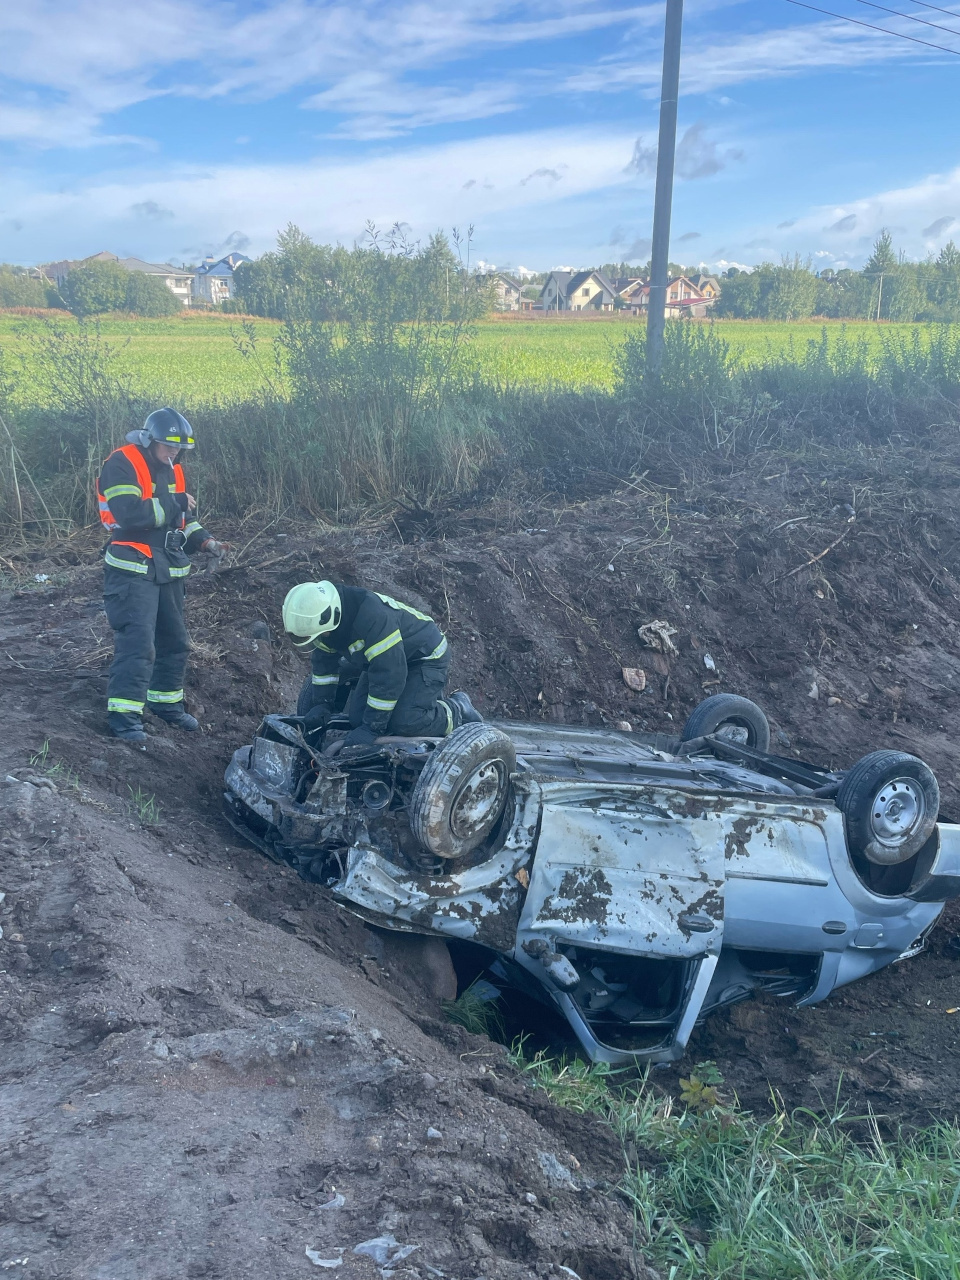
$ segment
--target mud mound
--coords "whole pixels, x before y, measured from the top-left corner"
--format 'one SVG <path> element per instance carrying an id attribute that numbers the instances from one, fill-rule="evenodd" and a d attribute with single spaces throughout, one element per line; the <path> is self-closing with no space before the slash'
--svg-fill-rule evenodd
<path id="1" fill-rule="evenodd" d="M 0 780 L 4 835 L 0 843 L 4 1148 L 0 1187 L 0 1254 L 47 1278 L 314 1274 L 306 1248 L 344 1260 L 337 1274 L 516 1278 L 575 1272 L 584 1280 L 633 1275 L 633 1220 L 603 1188 L 616 1177 L 617 1152 L 605 1131 L 557 1112 L 513 1075 L 500 1048 L 442 1023 L 439 1004 L 453 978 L 443 951 L 371 929 L 238 841 L 219 815 L 222 768 L 265 711 L 292 705 L 303 674 L 302 659 L 274 637 L 283 593 L 303 577 L 331 576 L 385 590 L 433 613 L 453 643 L 453 678 L 488 715 L 675 731 L 703 695 L 724 688 L 756 699 L 771 716 L 776 750 L 839 767 L 880 746 L 916 751 L 939 773 L 946 815 L 960 813 L 954 724 L 960 692 L 960 544 L 955 471 L 903 453 L 821 465 L 811 459 L 760 458 L 741 470 L 647 475 L 574 507 L 501 501 L 466 511 L 409 512 L 368 528 L 327 532 L 290 525 L 240 534 L 241 564 L 191 578 L 188 617 L 195 645 L 187 696 L 204 732 L 188 738 L 154 721 L 145 753 L 107 739 L 103 708 L 110 637 L 100 606 L 96 541 L 13 557 L 20 587 L 0 595 Z M 771 1086 L 792 1106 L 843 1097 L 902 1121 L 954 1113 L 960 1085 L 953 1007 L 960 1003 L 950 908 L 929 952 L 843 991 L 815 1010 L 756 1000 L 714 1017 L 696 1032 L 686 1064 L 714 1057 L 745 1105 L 765 1108 Z M 676 653 L 645 647 L 637 629 L 654 619 L 669 623 Z M 622 668 L 644 670 L 643 693 L 625 685 Z M 386 1236 L 398 1244 L 370 1246 L 381 1262 L 353 1247 Z M 672 1089 L 675 1071 L 654 1076 Z"/>
<path id="2" fill-rule="evenodd" d="M 423 1033 L 409 1015 L 437 1011 L 436 992 L 428 978 L 417 988 L 410 975 L 427 972 L 413 938 L 352 963 L 349 936 L 360 927 L 326 903 L 327 934 L 344 937 L 343 962 L 255 858 L 222 849 L 203 866 L 189 850 L 211 851 L 215 831 L 145 830 L 87 792 L 9 780 L 0 789 L 0 881 L 5 887 L 0 998 L 4 1040 L 0 1255 L 25 1260 L 21 1274 L 67 1278 L 294 1276 L 312 1272 L 308 1248 L 324 1259 L 341 1259 L 344 1277 L 448 1275 L 517 1279 L 557 1273 L 565 1265 L 586 1280 L 646 1274 L 632 1262 L 632 1221 L 607 1189 L 609 1155 L 595 1162 L 583 1134 L 551 1129 L 549 1106 L 538 1120 L 497 1093 L 500 1078 L 513 1076 L 500 1047 L 456 1031 L 451 1049 Z"/>

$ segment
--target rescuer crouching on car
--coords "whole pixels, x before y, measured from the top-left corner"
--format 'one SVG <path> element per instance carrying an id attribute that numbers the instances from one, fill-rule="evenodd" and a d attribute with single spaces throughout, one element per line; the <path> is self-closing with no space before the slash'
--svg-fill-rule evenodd
<path id="1" fill-rule="evenodd" d="M 298 709 L 308 731 L 323 727 L 334 709 L 339 685 L 353 684 L 345 709 L 352 727 L 343 743 L 344 748 L 367 746 L 383 735 L 444 737 L 463 724 L 483 720 L 463 691 L 444 696 L 450 658 L 447 640 L 431 617 L 389 596 L 362 588 L 323 581 L 298 584 L 287 593 L 282 608 L 284 629 L 298 647 L 311 648 L 312 673 L 301 693 Z"/>
<path id="2" fill-rule="evenodd" d="M 189 555 L 201 549 L 221 558 L 227 547 L 212 538 L 195 518 L 196 500 L 186 490 L 185 475 L 177 460 L 183 451 L 196 447 L 191 426 L 181 414 L 168 407 L 150 413 L 141 430 L 128 433 L 125 444 L 114 450 L 103 464 L 96 490 L 101 521 L 111 536 L 105 549 L 104 599 L 107 617 L 114 634 L 114 656 L 108 680 L 108 722 L 113 736 L 139 745 L 147 741 L 141 718 L 145 705 L 162 720 L 182 730 L 196 731 L 199 722 L 184 709 L 183 680 L 189 645 L 184 619 L 184 580 L 191 570 Z"/>

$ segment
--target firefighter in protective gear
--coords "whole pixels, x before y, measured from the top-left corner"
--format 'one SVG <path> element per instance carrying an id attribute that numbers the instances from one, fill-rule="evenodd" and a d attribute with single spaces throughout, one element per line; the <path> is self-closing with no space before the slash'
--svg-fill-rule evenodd
<path id="1" fill-rule="evenodd" d="M 365 746 L 387 733 L 403 736 L 445 736 L 462 724 L 482 720 L 465 693 L 444 694 L 450 660 L 449 645 L 436 623 L 426 614 L 389 596 L 362 588 L 324 581 L 298 584 L 288 592 L 283 604 L 283 626 L 297 646 L 311 649 L 312 672 L 303 689 L 298 707 L 309 728 L 321 727 L 334 708 L 338 687 L 343 683 L 353 684 L 346 709 L 352 727 L 343 744 L 345 748 Z"/>
<path id="2" fill-rule="evenodd" d="M 142 719 L 145 706 L 161 719 L 181 729 L 196 731 L 199 723 L 183 709 L 183 677 L 189 645 L 183 617 L 184 580 L 190 571 L 189 555 L 202 549 L 221 556 L 224 550 L 195 519 L 196 501 L 186 490 L 184 472 L 177 459 L 196 445 L 191 426 L 181 414 L 168 407 L 151 412 L 141 430 L 129 433 L 124 444 L 112 452 L 103 464 L 96 490 L 102 524 L 109 534 L 104 556 L 104 590 L 106 615 L 114 633 L 115 647 L 108 685 L 108 720 L 113 736 L 138 744 L 146 741 Z"/>

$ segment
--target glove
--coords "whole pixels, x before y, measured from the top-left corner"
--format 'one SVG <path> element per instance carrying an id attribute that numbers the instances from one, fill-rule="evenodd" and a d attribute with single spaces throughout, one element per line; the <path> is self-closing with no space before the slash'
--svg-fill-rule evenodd
<path id="1" fill-rule="evenodd" d="M 310 709 L 302 718 L 304 733 L 310 733 L 322 730 L 326 725 L 331 713 L 328 706 L 320 704 Z"/>
<path id="2" fill-rule="evenodd" d="M 375 741 L 378 735 L 366 725 L 362 724 L 349 732 L 343 742 L 344 749 L 355 747 L 371 746 Z"/>
<path id="3" fill-rule="evenodd" d="M 221 558 L 225 555 L 228 548 L 226 544 L 219 542 L 212 538 L 208 538 L 201 544 L 201 550 L 219 558 Z"/>

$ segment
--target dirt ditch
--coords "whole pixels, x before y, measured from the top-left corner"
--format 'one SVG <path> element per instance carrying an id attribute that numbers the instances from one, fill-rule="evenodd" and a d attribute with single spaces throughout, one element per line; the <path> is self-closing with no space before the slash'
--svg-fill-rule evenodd
<path id="1" fill-rule="evenodd" d="M 265 711 L 292 705 L 303 661 L 276 638 L 280 600 L 293 582 L 326 575 L 383 589 L 433 613 L 452 641 L 455 679 L 488 715 L 671 731 L 707 692 L 739 691 L 766 707 L 778 750 L 839 767 L 880 746 L 916 751 L 938 772 L 946 815 L 960 814 L 955 725 L 960 696 L 960 540 L 956 470 L 902 453 L 836 468 L 780 457 L 692 477 L 669 465 L 575 505 L 496 500 L 466 511 L 407 512 L 363 528 L 320 531 L 291 524 L 239 531 L 240 564 L 190 579 L 189 620 L 195 646 L 187 697 L 204 730 L 190 739 L 153 722 L 146 753 L 108 739 L 102 707 L 109 647 L 94 540 L 11 556 L 17 587 L 0 594 L 0 925 L 0 1261 L 20 1275 L 102 1279 L 315 1275 L 324 1259 L 343 1277 L 441 1275 L 461 1280 L 577 1275 L 586 1280 L 645 1275 L 630 1215 L 614 1193 L 619 1155 L 607 1130 L 550 1106 L 510 1068 L 502 1048 L 443 1022 L 440 1003 L 456 979 L 442 946 L 375 931 L 239 842 L 219 814 L 222 768 Z M 712 1057 L 746 1106 L 766 1109 L 772 1088 L 792 1107 L 843 1099 L 894 1124 L 954 1114 L 959 1087 L 960 962 L 948 946 L 959 913 L 949 907 L 928 951 L 804 1011 L 758 999 L 713 1017 L 696 1031 L 685 1066 Z M 674 627 L 675 656 L 643 646 L 637 628 L 658 619 Z M 625 685 L 622 668 L 645 671 L 642 693 Z M 673 1069 L 654 1072 L 656 1088 L 675 1089 Z"/>

